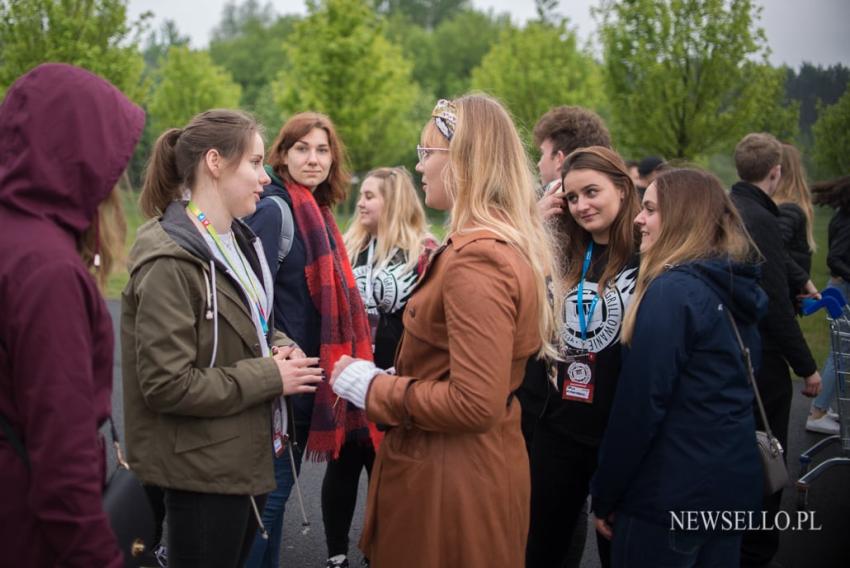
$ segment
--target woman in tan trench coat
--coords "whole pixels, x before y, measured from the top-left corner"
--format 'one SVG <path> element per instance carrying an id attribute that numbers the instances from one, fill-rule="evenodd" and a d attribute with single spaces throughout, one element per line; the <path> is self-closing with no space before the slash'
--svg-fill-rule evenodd
<path id="1" fill-rule="evenodd" d="M 417 169 L 422 175 L 426 205 L 452 212 L 447 243 L 437 251 L 404 313 L 405 332 L 396 358 L 397 376 L 389 375 L 369 362 L 342 357 L 333 372 L 333 387 L 337 394 L 366 409 L 369 419 L 390 426 L 374 464 L 361 547 L 374 568 L 463 568 L 522 567 L 529 520 L 529 466 L 520 428 L 520 408 L 512 393 L 520 386 L 528 357 L 552 353 L 550 341 L 556 322 L 547 295 L 547 279 L 552 273 L 552 251 L 548 236 L 536 214 L 533 177 L 519 137 L 506 111 L 496 101 L 480 95 L 469 95 L 452 102 L 440 100 L 423 132 Z"/>

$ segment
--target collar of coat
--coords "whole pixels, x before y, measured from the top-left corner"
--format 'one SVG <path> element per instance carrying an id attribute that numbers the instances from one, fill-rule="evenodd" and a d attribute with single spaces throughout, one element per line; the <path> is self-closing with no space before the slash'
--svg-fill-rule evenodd
<path id="1" fill-rule="evenodd" d="M 757 186 L 748 182 L 742 181 L 737 181 L 732 187 L 732 193 L 756 202 L 775 216 L 779 216 L 779 210 L 776 204 L 766 192 Z"/>
<path id="2" fill-rule="evenodd" d="M 465 246 L 472 242 L 479 240 L 496 240 L 502 242 L 506 242 L 504 238 L 491 229 L 478 227 L 480 228 L 474 228 L 462 229 L 449 236 L 447 243 L 451 243 L 454 249 L 459 251 Z"/>

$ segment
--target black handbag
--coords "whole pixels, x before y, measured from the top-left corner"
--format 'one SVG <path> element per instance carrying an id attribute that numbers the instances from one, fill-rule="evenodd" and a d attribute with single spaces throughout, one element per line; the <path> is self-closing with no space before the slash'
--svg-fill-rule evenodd
<path id="1" fill-rule="evenodd" d="M 789 477 L 784 458 L 784 451 L 778 439 L 773 435 L 768 422 L 758 387 L 755 380 L 749 349 L 745 347 L 733 317 L 729 310 L 724 308 L 736 337 L 741 350 L 743 359 L 765 429 L 765 431 L 756 431 L 756 440 L 764 474 L 764 496 L 771 495 L 785 488 L 789 482 Z"/>
<path id="2" fill-rule="evenodd" d="M 103 507 L 124 557 L 124 567 L 129 568 L 140 568 L 143 554 L 157 544 L 153 542 L 156 532 L 154 516 L 146 493 L 141 483 L 124 459 L 116 429 L 111 417 L 108 418 L 117 465 L 116 469 L 110 477 L 104 490 L 103 499 Z M 4 415 L 0 412 L 0 426 L 13 448 L 20 456 L 29 470 L 30 466 L 29 458 L 22 440 L 13 429 Z"/>

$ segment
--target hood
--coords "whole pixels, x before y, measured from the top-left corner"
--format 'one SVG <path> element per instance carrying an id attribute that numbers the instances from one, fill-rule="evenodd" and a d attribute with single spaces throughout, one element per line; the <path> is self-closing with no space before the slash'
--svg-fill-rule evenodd
<path id="1" fill-rule="evenodd" d="M 161 218 L 152 219 L 143 224 L 138 230 L 135 242 L 128 256 L 128 272 L 132 275 L 139 267 L 158 257 L 172 257 L 195 261 L 206 265 L 213 260 L 219 270 L 226 273 L 228 268 L 214 256 L 207 243 L 185 212 L 186 201 L 174 201 L 169 205 Z M 243 244 L 243 251 L 256 240 L 256 237 L 242 220 L 234 219 L 232 227 L 235 238 Z"/>
<path id="2" fill-rule="evenodd" d="M 49 221 L 78 236 L 89 227 L 99 204 L 107 197 L 126 168 L 142 132 L 145 120 L 144 112 L 115 87 L 103 79 L 85 70 L 65 64 L 43 64 L 19 78 L 8 91 L 0 109 L 0 201 L 5 207 Z"/>
<path id="3" fill-rule="evenodd" d="M 673 269 L 687 272 L 697 277 L 712 289 L 735 317 L 739 321 L 747 324 L 756 323 L 763 317 L 767 310 L 767 296 L 758 284 L 761 273 L 759 267 L 751 264 L 736 263 L 727 258 L 719 259 L 698 260 L 677 266 Z"/>
<path id="4" fill-rule="evenodd" d="M 207 244 L 185 212 L 185 202 L 174 201 L 168 206 L 162 217 L 149 220 L 138 229 L 135 242 L 128 256 L 128 272 L 132 275 L 139 267 L 156 258 L 163 257 L 171 257 L 192 260 L 206 264 L 213 258 L 212 252 Z"/>

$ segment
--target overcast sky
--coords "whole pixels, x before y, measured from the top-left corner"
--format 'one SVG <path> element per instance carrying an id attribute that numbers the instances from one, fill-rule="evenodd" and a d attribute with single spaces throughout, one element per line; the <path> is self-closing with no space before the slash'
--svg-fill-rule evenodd
<path id="1" fill-rule="evenodd" d="M 840 63 L 850 66 L 850 34 L 847 29 L 850 22 L 850 0 L 755 0 L 763 6 L 761 25 L 765 30 L 771 51 L 771 62 L 776 65 L 784 63 L 796 68 L 803 62 L 826 65 Z M 148 10 L 154 13 L 154 28 L 164 19 L 173 19 L 181 33 L 190 36 L 194 48 L 206 47 L 211 31 L 217 24 L 227 0 L 129 0 L 129 14 L 131 19 Z M 599 0 L 560 0 L 559 11 L 570 19 L 582 41 L 593 39 L 596 25 L 590 14 L 590 7 L 597 4 Z M 509 12 L 517 23 L 535 17 L 534 0 L 472 0 L 478 9 L 493 9 L 496 13 Z M 271 4 L 279 14 L 294 13 L 305 14 L 306 8 L 303 0 L 272 0 Z"/>

